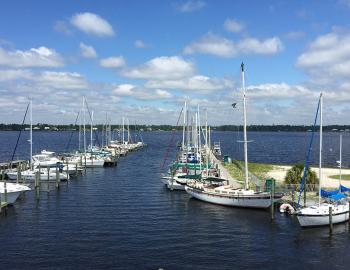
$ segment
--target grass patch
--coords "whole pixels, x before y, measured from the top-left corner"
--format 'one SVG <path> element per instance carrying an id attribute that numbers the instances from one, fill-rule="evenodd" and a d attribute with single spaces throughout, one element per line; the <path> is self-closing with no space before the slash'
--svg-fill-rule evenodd
<path id="1" fill-rule="evenodd" d="M 342 180 L 350 180 L 350 175 L 348 174 L 343 175 L 342 173 Z M 329 178 L 339 180 L 340 179 L 340 175 L 331 175 L 333 176 L 329 176 Z"/>
<path id="2" fill-rule="evenodd" d="M 248 166 L 249 172 L 255 175 L 260 179 L 266 179 L 267 177 L 267 173 L 272 170 L 273 170 L 274 166 L 270 164 L 254 163 L 248 163 Z M 236 163 L 233 163 L 225 165 L 225 168 L 230 172 L 231 176 L 239 181 L 244 181 L 244 171 L 242 171 Z M 238 164 L 243 168 L 244 168 L 244 162 L 242 161 L 237 161 Z"/>

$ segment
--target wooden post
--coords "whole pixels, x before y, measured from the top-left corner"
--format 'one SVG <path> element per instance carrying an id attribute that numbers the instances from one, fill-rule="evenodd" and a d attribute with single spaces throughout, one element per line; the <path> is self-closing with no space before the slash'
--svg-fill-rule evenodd
<path id="1" fill-rule="evenodd" d="M 21 168 L 20 164 L 21 164 L 20 162 L 17 166 L 17 176 L 16 183 L 18 184 L 20 180 L 21 176 Z"/>
<path id="2" fill-rule="evenodd" d="M 271 220 L 274 220 L 274 198 L 275 190 L 274 181 L 276 180 L 272 179 L 271 180 Z"/>
<path id="3" fill-rule="evenodd" d="M 295 197 L 295 192 L 293 187 L 292 194 L 292 207 L 295 208 L 295 201 L 294 203 Z"/>
<path id="4" fill-rule="evenodd" d="M 304 207 L 306 207 L 306 185 L 305 183 L 304 192 Z"/>
<path id="5" fill-rule="evenodd" d="M 60 165 L 56 164 L 56 186 L 57 190 L 59 187 L 60 175 L 60 171 L 59 173 L 58 166 Z"/>
<path id="6" fill-rule="evenodd" d="M 51 168 L 47 167 L 47 192 L 51 191 L 50 190 L 50 169 Z"/>
<path id="7" fill-rule="evenodd" d="M 77 177 L 78 173 L 78 165 L 79 164 L 75 163 L 75 174 Z"/>
<path id="8" fill-rule="evenodd" d="M 86 154 L 84 154 L 84 167 L 86 173 Z"/>
<path id="9" fill-rule="evenodd" d="M 348 203 L 349 210 L 348 215 L 348 221 L 350 225 L 350 200 Z M 350 226 L 349 227 L 350 229 Z"/>
<path id="10" fill-rule="evenodd" d="M 39 200 L 40 196 L 39 197 L 40 193 L 40 173 L 41 175 L 40 164 L 39 167 L 39 171 L 36 171 L 35 174 L 35 189 L 36 199 Z"/>
<path id="11" fill-rule="evenodd" d="M 67 182 L 68 184 L 69 176 L 68 163 L 68 158 L 66 161 L 66 172 Z"/>
<path id="12" fill-rule="evenodd" d="M 332 213 L 332 208 L 333 207 L 329 206 L 329 231 L 331 235 L 333 231 Z"/>
<path id="13" fill-rule="evenodd" d="M 7 180 L 5 179 L 5 175 L 3 170 L 2 173 L 2 178 L 4 182 L 4 197 L 5 203 L 9 202 L 7 200 Z"/>

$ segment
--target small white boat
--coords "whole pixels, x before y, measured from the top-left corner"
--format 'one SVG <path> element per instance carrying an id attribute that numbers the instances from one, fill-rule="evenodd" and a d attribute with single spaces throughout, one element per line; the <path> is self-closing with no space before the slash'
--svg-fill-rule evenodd
<path id="1" fill-rule="evenodd" d="M 328 203 L 324 203 L 320 205 L 316 205 L 299 210 L 297 217 L 301 227 L 312 227 L 329 225 L 330 223 L 329 212 L 329 208 L 333 209 L 332 210 L 332 223 L 335 224 L 344 222 L 349 219 L 349 204 L 347 203 L 337 205 Z"/>
<path id="2" fill-rule="evenodd" d="M 297 214 L 297 218 L 301 227 L 310 227 L 330 225 L 330 207 L 332 210 L 331 216 L 333 224 L 341 223 L 349 220 L 349 206 L 348 202 L 342 199 L 333 203 L 321 203 L 321 197 L 322 175 L 322 125 L 323 98 L 321 93 L 319 98 L 320 118 L 320 126 L 319 155 L 319 194 L 318 203 L 312 206 L 306 207 L 298 210 Z M 305 167 L 304 171 L 307 169 Z"/>
<path id="3" fill-rule="evenodd" d="M 40 169 L 40 179 L 45 181 L 46 180 L 56 180 L 56 171 L 51 169 L 49 169 L 49 174 L 46 169 L 42 169 L 41 171 Z M 20 176 L 22 180 L 27 181 L 31 181 L 29 182 L 35 181 L 35 173 L 39 170 L 27 170 L 20 172 Z M 11 170 L 6 172 L 6 174 L 9 180 L 17 180 L 18 174 L 17 170 Z M 67 179 L 67 174 L 61 173 L 59 173 L 59 178 L 64 181 L 69 179 L 69 175 Z"/>
<path id="4" fill-rule="evenodd" d="M 13 183 L 6 183 L 7 195 L 7 203 L 9 204 L 13 204 L 23 192 L 31 190 L 30 188 L 24 185 Z M 0 182 L 0 190 L 1 202 L 5 202 L 5 184 L 4 182 Z"/>

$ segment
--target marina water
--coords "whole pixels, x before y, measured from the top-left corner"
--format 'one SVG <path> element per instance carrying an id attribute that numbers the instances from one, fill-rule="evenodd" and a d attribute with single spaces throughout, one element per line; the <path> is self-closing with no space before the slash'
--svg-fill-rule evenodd
<path id="1" fill-rule="evenodd" d="M 328 232 L 328 228 L 300 229 L 296 219 L 278 214 L 272 223 L 268 211 L 240 209 L 208 204 L 189 198 L 185 192 L 170 192 L 161 185 L 159 175 L 167 169 L 160 168 L 170 136 L 170 132 L 147 132 L 142 135 L 148 147 L 120 159 L 117 167 L 88 169 L 86 174 L 70 181 L 68 185 L 61 185 L 60 191 L 40 192 L 40 200 L 36 200 L 34 192 L 27 193 L 24 198 L 8 209 L 8 216 L 0 218 L 0 242 L 1 246 L 0 269 L 175 269 L 294 269 L 302 267 L 306 269 L 348 269 L 350 262 L 350 233 L 348 223 L 336 225 L 332 237 Z M 309 133 L 259 132 L 250 132 L 249 161 L 279 164 L 292 164 L 305 161 Z M 34 154 L 44 149 L 60 152 L 65 151 L 71 132 L 34 132 Z M 242 159 L 242 145 L 236 142 L 242 134 L 231 132 L 213 132 L 212 140 L 221 142 L 222 152 L 234 158 Z M 339 133 L 324 133 L 325 165 L 335 167 L 338 155 Z M 10 159 L 18 132 L 0 132 L 0 160 Z M 343 161 L 346 168 L 350 165 L 350 134 L 343 134 Z M 27 133 L 23 133 L 16 156 L 28 159 Z M 78 137 L 74 135 L 69 150 L 76 148 Z M 317 164 L 317 146 L 315 146 L 312 163 Z M 174 158 L 175 148 L 169 153 L 169 161 Z M 179 141 L 182 133 L 177 133 Z"/>

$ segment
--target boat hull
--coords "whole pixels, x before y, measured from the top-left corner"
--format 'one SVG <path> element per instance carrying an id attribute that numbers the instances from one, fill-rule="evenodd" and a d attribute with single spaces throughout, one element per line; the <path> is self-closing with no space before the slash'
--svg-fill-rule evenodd
<path id="1" fill-rule="evenodd" d="M 329 219 L 329 215 L 302 215 L 298 214 L 297 216 L 299 223 L 301 227 L 310 227 L 327 226 L 330 224 Z M 335 214 L 337 215 L 332 215 L 332 223 L 335 224 L 341 223 L 345 222 L 349 220 L 349 211 L 347 211 L 340 213 Z"/>
<path id="2" fill-rule="evenodd" d="M 216 194 L 210 194 L 206 192 L 201 191 L 188 186 L 187 185 L 185 189 L 188 194 L 197 199 L 203 201 L 215 204 L 234 207 L 251 208 L 259 208 L 263 209 L 267 208 L 271 206 L 271 197 L 263 197 L 254 196 L 250 197 L 228 196 L 224 196 Z"/>

